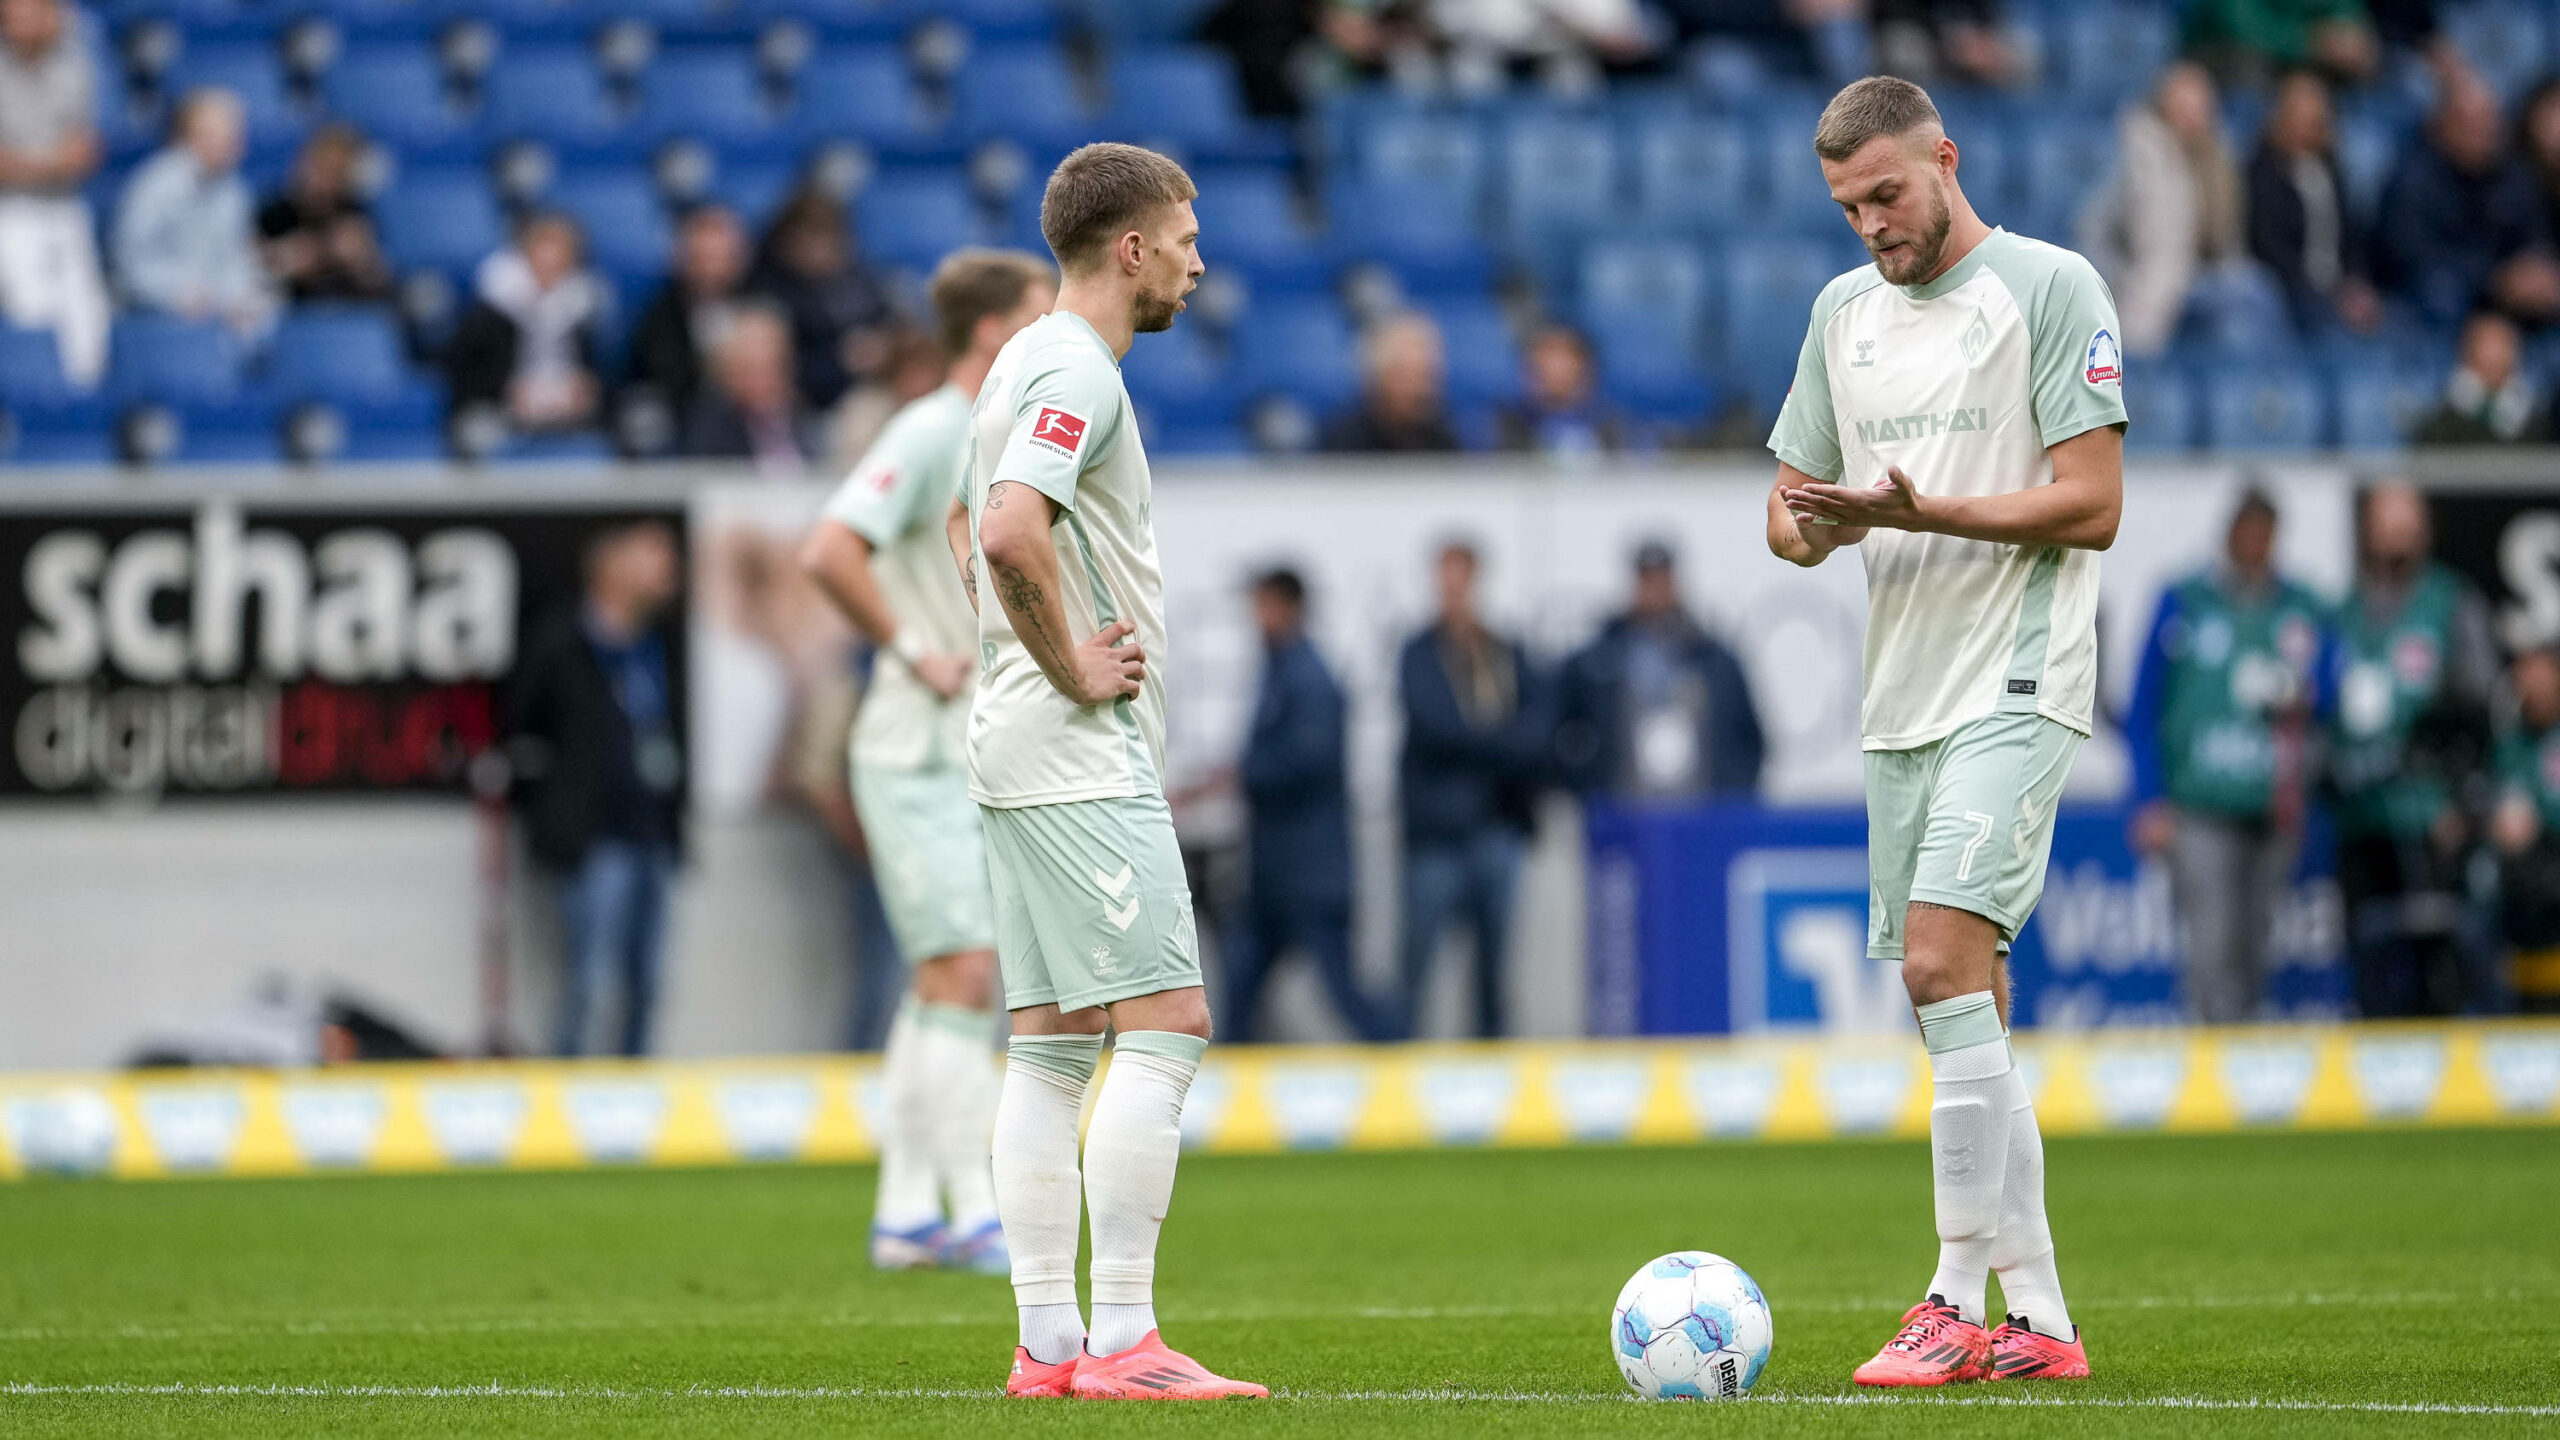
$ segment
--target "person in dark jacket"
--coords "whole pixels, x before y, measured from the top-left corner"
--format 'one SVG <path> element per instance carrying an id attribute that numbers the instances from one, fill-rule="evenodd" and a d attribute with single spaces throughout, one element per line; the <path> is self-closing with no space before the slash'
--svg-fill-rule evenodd
<path id="1" fill-rule="evenodd" d="M 1463 912 L 1474 933 L 1478 1033 L 1489 1037 L 1505 1033 L 1504 970 L 1514 893 L 1552 740 L 1552 712 L 1546 685 L 1520 644 L 1487 628 L 1479 616 L 1473 595 L 1480 564 L 1473 545 L 1457 540 L 1443 545 L 1435 562 L 1440 614 L 1403 647 L 1397 673 L 1406 726 L 1399 774 L 1405 846 L 1402 969 L 1405 1034 L 1414 1033 L 1429 972 L 1443 932 Z"/>
<path id="2" fill-rule="evenodd" d="M 1437 324 L 1420 312 L 1404 312 L 1375 322 L 1362 344 L 1363 388 L 1355 403 L 1334 418 L 1323 434 L 1323 449 L 1336 453 L 1446 453 L 1462 448 L 1447 415 L 1445 345 Z"/>
<path id="3" fill-rule="evenodd" d="M 625 1000 L 618 1049 L 627 1056 L 646 1053 L 656 992 L 669 888 L 680 850 L 684 762 L 677 734 L 676 674 L 668 653 L 669 611 L 681 581 L 674 531 L 662 521 L 638 521 L 603 530 L 587 546 L 585 591 L 578 604 L 548 618 L 528 642 L 511 702 L 509 751 L 529 850 L 554 882 L 566 954 L 564 997 L 557 1034 L 559 1054 L 583 1053 L 590 1017 L 617 971 Z"/>
<path id="4" fill-rule="evenodd" d="M 751 460 L 760 472 L 779 477 L 805 476 L 816 450 L 807 412 L 795 391 L 789 323 L 776 310 L 760 305 L 741 308 L 732 318 L 714 356 L 708 384 L 696 398 L 683 424 L 683 452 L 692 457 Z"/>
<path id="5" fill-rule="evenodd" d="M 881 281 L 863 262 L 842 204 L 813 187 L 793 196 L 773 222 L 763 244 L 751 285 L 780 305 L 790 320 L 797 365 L 797 388 L 806 401 L 820 410 L 831 409 L 857 383 L 878 373 L 887 361 L 895 317 Z"/>
<path id="6" fill-rule="evenodd" d="M 318 129 L 305 144 L 285 185 L 262 206 L 256 219 L 267 268 L 295 302 L 384 300 L 393 292 L 394 276 L 356 182 L 366 146 L 362 135 L 349 126 L 331 123 Z"/>
<path id="7" fill-rule="evenodd" d="M 2296 71 L 2282 79 L 2246 175 L 2246 217 L 2249 251 L 2284 286 L 2298 325 L 2311 334 L 2338 323 L 2360 332 L 2372 332 L 2383 319 L 2379 299 L 2369 282 L 2366 236 L 2348 196 L 2336 149 L 2332 103 L 2326 83 L 2308 71 Z"/>
<path id="8" fill-rule="evenodd" d="M 2451 70 L 2442 79 L 2437 111 L 2395 170 L 2382 202 L 2376 249 L 2385 284 L 2409 298 L 2431 322 L 2450 325 L 2478 305 L 2493 304 L 2529 324 L 2560 318 L 2560 266 L 2551 255 L 2551 233 L 2532 174 L 2508 151 L 2495 96 L 2478 77 Z"/>
<path id="9" fill-rule="evenodd" d="M 600 397 L 601 334 L 611 307 L 606 283 L 584 265 L 584 234 L 572 218 L 557 213 L 538 213 L 521 222 L 516 243 L 484 260 L 475 277 L 475 301 L 459 320 L 444 357 L 457 429 L 477 412 L 494 412 L 513 428 L 526 431 L 565 431 L 593 425 Z"/>
<path id="10" fill-rule="evenodd" d="M 2437 408 L 2421 421 L 2411 440 L 2419 446 L 2469 446 L 2546 443 L 2550 437 L 2549 421 L 2523 365 L 2524 341 L 2514 322 L 2496 310 L 2483 310 L 2468 318 L 2461 333 L 2456 360 Z"/>
<path id="11" fill-rule="evenodd" d="M 744 284 L 749 258 L 749 240 L 735 213 L 715 203 L 688 210 L 678 231 L 673 273 L 640 317 L 630 340 L 627 384 L 635 390 L 644 388 L 675 417 L 689 413 L 705 374 L 730 323 L 749 294 Z"/>
<path id="12" fill-rule="evenodd" d="M 1349 809 L 1345 772 L 1346 703 L 1342 690 L 1305 630 L 1306 592 L 1301 576 L 1281 567 L 1259 576 L 1252 587 L 1253 614 L 1264 645 L 1263 675 L 1238 773 L 1248 812 L 1249 896 L 1244 913 L 1227 941 L 1225 1023 L 1236 1039 L 1254 1040 L 1254 1021 L 1272 964 L 1293 946 L 1304 948 L 1348 1027 L 1362 1040 L 1390 1039 L 1394 1027 L 1363 991 L 1355 974 L 1351 944 L 1352 889 Z"/>
<path id="13" fill-rule="evenodd" d="M 1557 751 L 1565 782 L 1580 792 L 1656 801 L 1749 797 L 1757 793 L 1765 758 L 1764 738 L 1747 675 L 1735 653 L 1688 614 L 1679 591 L 1675 557 L 1668 544 L 1649 540 L 1635 552 L 1632 604 L 1564 664 L 1558 687 Z"/>

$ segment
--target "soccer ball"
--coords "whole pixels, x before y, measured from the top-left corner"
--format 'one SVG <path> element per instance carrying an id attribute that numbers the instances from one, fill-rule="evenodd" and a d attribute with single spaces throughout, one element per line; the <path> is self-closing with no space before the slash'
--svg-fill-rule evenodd
<path id="1" fill-rule="evenodd" d="M 96 1090 L 74 1087 L 18 1101 L 9 1106 L 8 1122 L 15 1135 L 20 1163 L 31 1172 L 68 1176 L 102 1175 L 110 1168 L 118 1136 L 118 1121 L 112 1104 Z"/>
<path id="2" fill-rule="evenodd" d="M 1699 1251 L 1680 1251 L 1657 1258 L 1638 1271 L 1622 1289 L 1613 1312 L 1610 1336 L 1612 1354 L 1627 1382 L 1646 1399 L 1720 1399 L 1741 1397 L 1755 1385 L 1769 1356 L 1773 1337 L 1771 1314 L 1759 1287 L 1744 1270 L 1722 1257 Z"/>

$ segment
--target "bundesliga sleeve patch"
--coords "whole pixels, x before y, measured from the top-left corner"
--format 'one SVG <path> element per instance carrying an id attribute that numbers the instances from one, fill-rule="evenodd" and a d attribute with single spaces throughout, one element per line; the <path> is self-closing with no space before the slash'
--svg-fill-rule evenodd
<path id="1" fill-rule="evenodd" d="M 885 461 L 876 461 L 856 475 L 856 487 L 884 497 L 894 491 L 900 480 L 899 472 L 893 463 Z"/>
<path id="2" fill-rule="evenodd" d="M 2100 327 L 2093 333 L 2086 351 L 2084 377 L 2088 384 L 2120 383 L 2122 378 L 2121 352 L 2117 340 L 2107 328 Z"/>
<path id="3" fill-rule="evenodd" d="M 1063 458 L 1074 458 L 1080 449 L 1089 423 L 1086 418 L 1058 407 L 1044 406 L 1037 411 L 1028 439 L 1031 443 L 1042 446 Z"/>

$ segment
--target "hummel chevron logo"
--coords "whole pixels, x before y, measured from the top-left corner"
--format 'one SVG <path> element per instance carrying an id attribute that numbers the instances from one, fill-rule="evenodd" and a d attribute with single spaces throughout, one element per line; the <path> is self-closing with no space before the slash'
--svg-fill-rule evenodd
<path id="1" fill-rule="evenodd" d="M 1141 910 L 1140 897 L 1132 895 L 1123 907 L 1106 903 L 1104 916 L 1118 931 L 1125 932 L 1130 929 Z"/>
<path id="2" fill-rule="evenodd" d="M 1116 875 L 1107 875 L 1098 865 L 1094 870 L 1093 877 L 1098 887 L 1109 897 L 1117 899 L 1133 877 L 1133 866 L 1125 861 Z"/>

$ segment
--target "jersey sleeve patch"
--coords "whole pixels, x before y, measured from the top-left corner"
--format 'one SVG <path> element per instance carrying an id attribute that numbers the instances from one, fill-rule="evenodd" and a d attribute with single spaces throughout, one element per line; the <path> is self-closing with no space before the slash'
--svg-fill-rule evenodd
<path id="1" fill-rule="evenodd" d="M 888 496 L 897 489 L 900 481 L 900 472 L 894 463 L 884 459 L 869 462 L 855 473 L 853 479 L 856 489 L 877 496 Z"/>
<path id="2" fill-rule="evenodd" d="M 2122 361 L 2120 345 L 2109 329 L 2101 325 L 2091 336 L 2085 351 L 2084 380 L 2089 385 L 2122 384 Z"/>
<path id="3" fill-rule="evenodd" d="M 1073 459 L 1080 449 L 1088 429 L 1088 418 L 1061 407 L 1044 405 L 1039 408 L 1027 438 L 1030 443 L 1043 448 L 1062 458 Z"/>

